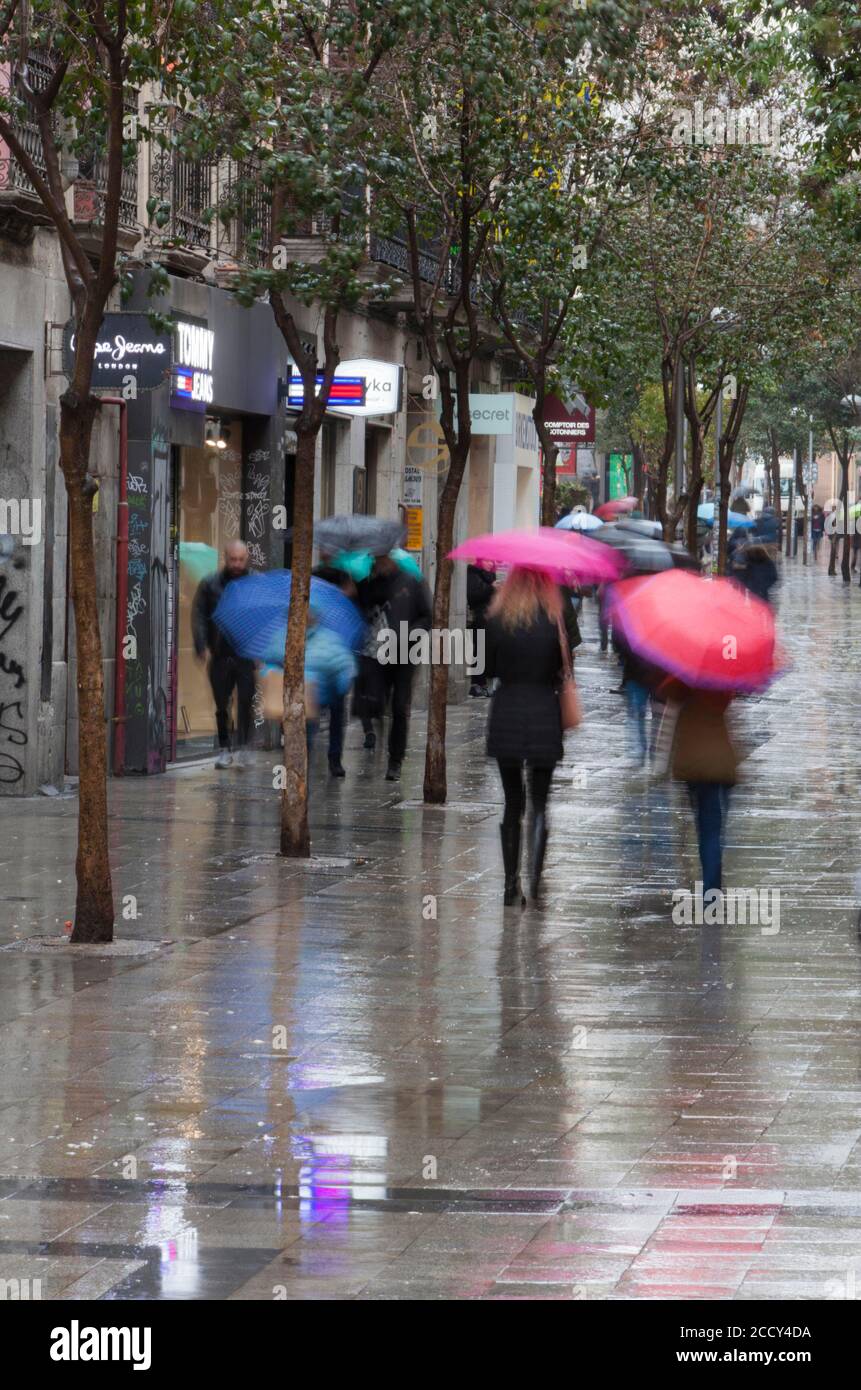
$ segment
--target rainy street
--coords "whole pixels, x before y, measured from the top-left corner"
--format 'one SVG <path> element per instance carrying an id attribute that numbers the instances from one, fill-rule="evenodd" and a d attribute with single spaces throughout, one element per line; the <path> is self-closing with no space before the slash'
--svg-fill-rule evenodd
<path id="1" fill-rule="evenodd" d="M 576 665 L 586 712 L 554 777 L 543 905 L 503 909 L 498 827 L 502 798 L 495 766 L 484 757 L 485 700 L 449 708 L 447 806 L 421 807 L 425 716 L 416 708 L 401 783 L 384 782 L 385 750 L 364 751 L 358 724 L 348 725 L 343 782 L 329 777 L 319 741 L 311 781 L 312 861 L 279 859 L 272 754 L 256 750 L 247 768 L 216 772 L 211 759 L 158 778 L 116 778 L 108 788 L 119 947 L 56 953 L 32 939 L 59 935 L 73 912 L 75 797 L 0 802 L 3 952 L 0 956 L 0 1278 L 40 1280 L 43 1299 L 852 1299 L 861 1251 L 861 1073 L 856 875 L 860 867 L 856 703 L 861 594 L 819 567 L 789 566 L 778 596 L 779 628 L 790 669 L 765 695 L 738 701 L 736 732 L 748 755 L 730 807 L 725 880 L 768 906 L 758 921 L 719 926 L 673 920 L 673 893 L 693 886 L 699 872 L 692 822 L 677 785 L 630 775 L 617 661 L 599 650 L 596 606 L 587 601 Z"/>

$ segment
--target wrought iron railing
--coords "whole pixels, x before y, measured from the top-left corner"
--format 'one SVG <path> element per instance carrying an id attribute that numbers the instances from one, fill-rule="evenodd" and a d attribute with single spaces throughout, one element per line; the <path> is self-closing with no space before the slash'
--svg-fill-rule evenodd
<path id="1" fill-rule="evenodd" d="M 23 104 L 14 120 L 14 129 L 23 147 L 32 160 L 40 174 L 46 174 L 46 169 L 42 141 L 33 104 L 28 98 L 23 98 Z M 23 169 L 10 152 L 0 160 L 0 189 L 28 193 L 36 197 L 34 188 Z M 54 63 L 47 53 L 31 52 L 28 57 L 28 75 L 30 87 L 35 91 L 45 89 L 54 70 Z"/>
<path id="2" fill-rule="evenodd" d="M 108 175 L 108 162 L 103 143 L 92 142 L 90 149 L 78 156 L 79 170 L 79 179 L 92 184 L 94 196 L 94 221 L 101 221 L 107 191 Z M 121 179 L 119 219 L 120 225 L 125 228 L 136 228 L 139 222 L 138 211 L 138 174 L 139 154 L 124 163 Z M 127 118 L 138 116 L 138 93 L 133 91 L 125 94 L 124 107 Z"/>
<path id="3" fill-rule="evenodd" d="M 257 164 L 250 160 L 238 162 L 231 159 L 223 162 L 219 170 L 219 207 L 223 214 L 220 236 L 220 249 L 234 256 L 236 260 L 251 266 L 266 265 L 271 247 L 271 204 Z"/>
<path id="4" fill-rule="evenodd" d="M 179 143 L 184 130 L 180 123 L 163 128 L 151 147 L 149 178 L 149 196 L 156 204 L 155 227 L 160 238 L 186 248 L 202 251 L 210 250 L 212 241 L 212 219 L 215 161 L 207 156 L 197 158 Z"/>

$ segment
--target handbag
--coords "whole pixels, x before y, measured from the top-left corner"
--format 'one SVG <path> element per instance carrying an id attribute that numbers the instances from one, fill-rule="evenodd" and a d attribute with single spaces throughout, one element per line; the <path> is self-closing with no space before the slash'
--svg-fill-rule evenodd
<path id="1" fill-rule="evenodd" d="M 562 656 L 563 679 L 559 694 L 562 730 L 566 731 L 578 727 L 582 721 L 582 710 L 579 695 L 574 677 L 570 647 L 561 615 L 557 620 L 559 639 Z"/>

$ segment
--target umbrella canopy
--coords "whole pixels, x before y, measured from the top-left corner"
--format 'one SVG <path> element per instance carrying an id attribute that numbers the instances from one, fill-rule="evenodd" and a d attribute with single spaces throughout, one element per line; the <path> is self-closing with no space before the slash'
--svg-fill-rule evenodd
<path id="1" fill-rule="evenodd" d="M 727 519 L 729 528 L 752 528 L 755 523 L 754 519 L 748 515 L 729 511 Z M 697 519 L 709 527 L 715 524 L 715 502 L 709 502 L 700 505 L 697 510 Z"/>
<path id="2" fill-rule="evenodd" d="M 332 557 L 331 562 L 333 567 L 343 570 L 357 583 L 369 578 L 374 564 L 374 556 L 367 552 L 353 552 L 343 551 Z M 389 554 L 399 568 L 417 578 L 423 579 L 422 571 L 414 556 L 407 551 L 396 547 Z"/>
<path id="3" fill-rule="evenodd" d="M 397 547 L 390 552 L 390 557 L 393 559 L 400 569 L 418 579 L 423 579 L 423 575 L 420 567 L 414 556 L 409 552 L 399 547 Z"/>
<path id="4" fill-rule="evenodd" d="M 462 543 L 451 552 L 448 558 L 486 564 L 495 568 L 521 567 L 543 571 L 559 582 L 577 585 L 607 582 L 617 579 L 624 567 L 618 558 L 589 538 L 574 532 L 558 534 L 555 528 L 541 528 L 535 531 L 514 530 L 476 537 Z"/>
<path id="5" fill-rule="evenodd" d="M 612 588 L 609 599 L 611 619 L 633 651 L 653 665 L 672 674 L 687 685 L 695 688 L 749 691 L 760 689 L 777 674 L 774 622 L 770 607 L 728 579 L 705 579 L 675 568 L 667 573 L 623 581 Z"/>
<path id="6" fill-rule="evenodd" d="M 674 567 L 682 569 L 700 572 L 701 568 L 699 560 L 690 554 L 685 544 L 677 541 L 672 543 L 668 546 Z"/>
<path id="7" fill-rule="evenodd" d="M 596 515 L 585 511 L 583 512 L 570 513 L 556 523 L 554 529 L 587 532 L 598 529 L 605 523 Z"/>
<path id="8" fill-rule="evenodd" d="M 186 571 L 190 578 L 199 583 L 205 577 L 216 572 L 219 567 L 219 553 L 213 546 L 200 542 L 180 541 L 178 548 L 180 564 Z"/>
<path id="9" fill-rule="evenodd" d="M 315 523 L 314 534 L 316 542 L 325 553 L 333 554 L 343 551 L 359 551 L 381 556 L 402 545 L 406 534 L 406 528 L 402 522 L 358 514 L 332 516 Z"/>
<path id="10" fill-rule="evenodd" d="M 649 538 L 661 540 L 663 536 L 663 528 L 660 522 L 624 515 L 615 523 L 618 528 Z"/>
<path id="11" fill-rule="evenodd" d="M 668 546 L 661 541 L 648 536 L 644 536 L 629 528 L 621 525 L 605 525 L 595 536 L 596 542 L 613 547 L 624 558 L 626 570 L 644 573 L 655 573 L 672 568 L 673 560 Z"/>
<path id="12" fill-rule="evenodd" d="M 628 496 L 623 498 L 610 500 L 597 508 L 595 514 L 602 519 L 609 520 L 636 510 L 639 506 L 639 500 L 635 497 Z"/>
<path id="13" fill-rule="evenodd" d="M 214 620 L 238 654 L 249 659 L 283 661 L 292 576 L 290 571 L 276 570 L 266 573 L 254 573 L 228 583 L 214 613 Z M 320 625 L 335 633 L 352 650 L 359 650 L 366 634 L 364 621 L 356 605 L 336 587 L 319 578 L 311 578 L 310 603 Z"/>
<path id="14" fill-rule="evenodd" d="M 761 496 L 762 492 L 749 484 L 743 483 L 734 488 L 730 495 L 730 500 L 732 501 L 738 498 L 747 498 L 751 496 Z"/>

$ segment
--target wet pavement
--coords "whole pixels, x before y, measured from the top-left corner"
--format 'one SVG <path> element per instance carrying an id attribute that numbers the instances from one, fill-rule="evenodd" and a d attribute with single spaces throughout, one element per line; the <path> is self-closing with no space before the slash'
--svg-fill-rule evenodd
<path id="1" fill-rule="evenodd" d="M 599 653 L 594 607 L 587 612 L 577 666 L 587 716 L 556 775 L 543 907 L 503 911 L 498 836 L 500 787 L 483 753 L 484 701 L 450 711 L 448 807 L 422 809 L 423 719 L 416 714 L 402 783 L 384 782 L 384 751 L 363 752 L 358 726 L 349 726 L 344 783 L 326 776 L 324 739 L 317 746 L 311 815 L 315 858 L 305 865 L 277 858 L 272 754 L 256 753 L 247 771 L 200 767 L 111 785 L 111 839 L 121 937 L 153 946 L 149 955 L 108 958 L 19 950 L 24 939 L 59 934 L 73 907 L 74 799 L 0 802 L 0 946 L 0 1149 L 0 1280 L 38 1281 L 41 1298 L 426 1299 L 832 1298 L 861 1292 L 861 963 L 854 878 L 861 865 L 861 805 L 856 761 L 861 592 L 797 565 L 780 594 L 781 633 L 793 667 L 768 695 L 738 708 L 738 730 L 750 754 L 730 811 L 726 881 L 756 892 L 760 920 L 721 927 L 673 922 L 673 894 L 698 878 L 692 825 L 678 787 L 632 782 L 625 771 L 626 733 L 615 660 Z"/>

